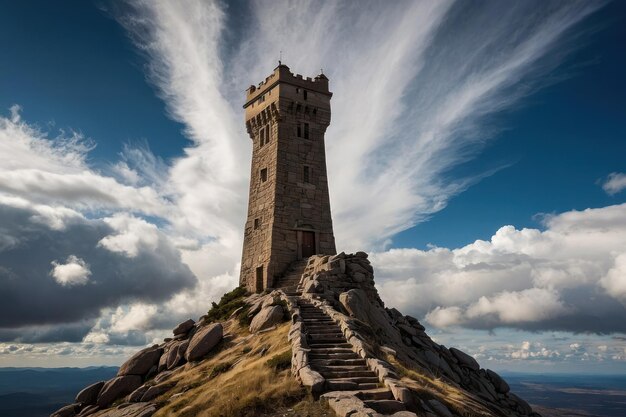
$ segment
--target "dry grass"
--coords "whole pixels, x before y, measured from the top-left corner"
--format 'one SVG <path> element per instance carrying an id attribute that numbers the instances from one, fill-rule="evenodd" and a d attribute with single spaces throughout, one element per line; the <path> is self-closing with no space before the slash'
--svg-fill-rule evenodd
<path id="1" fill-rule="evenodd" d="M 278 370 L 267 364 L 269 360 L 278 355 L 287 355 L 291 348 L 287 340 L 288 323 L 284 323 L 275 330 L 259 335 L 250 336 L 234 320 L 227 322 L 225 330 L 234 335 L 233 339 L 223 344 L 220 350 L 196 366 L 186 365 L 185 369 L 172 378 L 184 392 L 174 399 L 170 400 L 171 396 L 179 392 L 176 388 L 158 399 L 164 404 L 154 416 L 211 416 L 230 417 L 272 415 L 275 411 L 292 409 L 297 406 L 304 407 L 314 407 L 306 392 L 291 375 L 290 370 Z M 268 351 L 264 356 L 259 353 L 264 350 Z"/>
<path id="2" fill-rule="evenodd" d="M 465 417 L 482 417 L 499 415 L 485 406 L 477 399 L 465 391 L 450 384 L 444 380 L 428 376 L 415 369 L 410 369 L 406 367 L 391 356 L 387 356 L 387 360 L 392 363 L 398 372 L 402 377 L 402 381 L 423 400 L 435 399 L 445 405 L 457 415 Z"/>

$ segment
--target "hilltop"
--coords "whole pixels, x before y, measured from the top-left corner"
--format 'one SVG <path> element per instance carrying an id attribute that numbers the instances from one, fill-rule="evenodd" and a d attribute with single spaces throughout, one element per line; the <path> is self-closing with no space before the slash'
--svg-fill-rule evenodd
<path id="1" fill-rule="evenodd" d="M 468 416 L 538 416 L 525 401 L 510 392 L 508 384 L 495 372 L 481 368 L 474 358 L 462 351 L 437 344 L 426 333 L 417 319 L 385 307 L 375 287 L 373 269 L 363 251 L 352 255 L 316 256 L 294 263 L 272 291 L 261 294 L 248 294 L 243 287 L 224 295 L 197 323 L 190 319 L 173 329 L 173 337 L 139 352 L 122 365 L 116 378 L 91 385 L 77 395 L 76 402 L 54 413 L 54 417 L 88 416 L 109 417 L 193 416 L 322 416 L 357 417 L 391 415 L 398 417 L 422 416 L 433 417 Z"/>

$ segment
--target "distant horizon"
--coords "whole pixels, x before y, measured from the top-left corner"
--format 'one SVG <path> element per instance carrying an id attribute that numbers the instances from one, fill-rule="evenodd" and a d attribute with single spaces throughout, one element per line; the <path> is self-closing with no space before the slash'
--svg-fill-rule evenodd
<path id="1" fill-rule="evenodd" d="M 555 372 L 547 373 L 498 370 L 498 373 L 502 376 L 522 375 L 545 376 L 580 376 L 615 377 L 619 377 L 626 380 L 626 375 L 622 373 L 589 373 L 581 372 L 583 373 Z M 90 366 L 78 367 L 70 367 L 66 366 L 62 367 L 38 367 L 26 366 L 22 367 L 6 366 L 0 366 L 0 372 L 4 369 L 15 369 L 19 370 L 28 369 L 36 370 L 40 369 L 43 370 L 66 369 L 75 369 L 80 370 L 94 368 L 106 368 L 119 369 L 119 366 L 103 365 L 88 365 Z"/>

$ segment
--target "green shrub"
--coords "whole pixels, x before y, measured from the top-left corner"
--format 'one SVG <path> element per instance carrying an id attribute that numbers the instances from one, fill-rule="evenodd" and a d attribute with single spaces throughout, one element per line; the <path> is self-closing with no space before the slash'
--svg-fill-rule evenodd
<path id="1" fill-rule="evenodd" d="M 206 316 L 205 321 L 209 323 L 228 319 L 233 312 L 246 304 L 243 299 L 248 293 L 244 287 L 238 287 L 233 290 L 223 295 L 218 303 L 213 302 L 211 307 Z"/>
<path id="2" fill-rule="evenodd" d="M 273 356 L 272 358 L 267 361 L 267 365 L 277 371 L 288 369 L 291 367 L 291 350 L 278 355 Z"/>

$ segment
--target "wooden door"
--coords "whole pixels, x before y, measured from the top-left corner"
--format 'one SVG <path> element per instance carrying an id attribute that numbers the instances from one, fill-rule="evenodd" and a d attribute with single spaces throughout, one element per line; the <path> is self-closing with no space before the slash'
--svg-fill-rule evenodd
<path id="1" fill-rule="evenodd" d="M 256 268 L 256 273 L 255 292 L 259 293 L 263 291 L 263 280 L 264 276 L 263 272 L 263 266 L 261 266 Z"/>
<path id="2" fill-rule="evenodd" d="M 301 250 L 303 258 L 307 258 L 311 256 L 316 254 L 315 233 L 310 231 L 302 231 L 302 246 Z"/>

